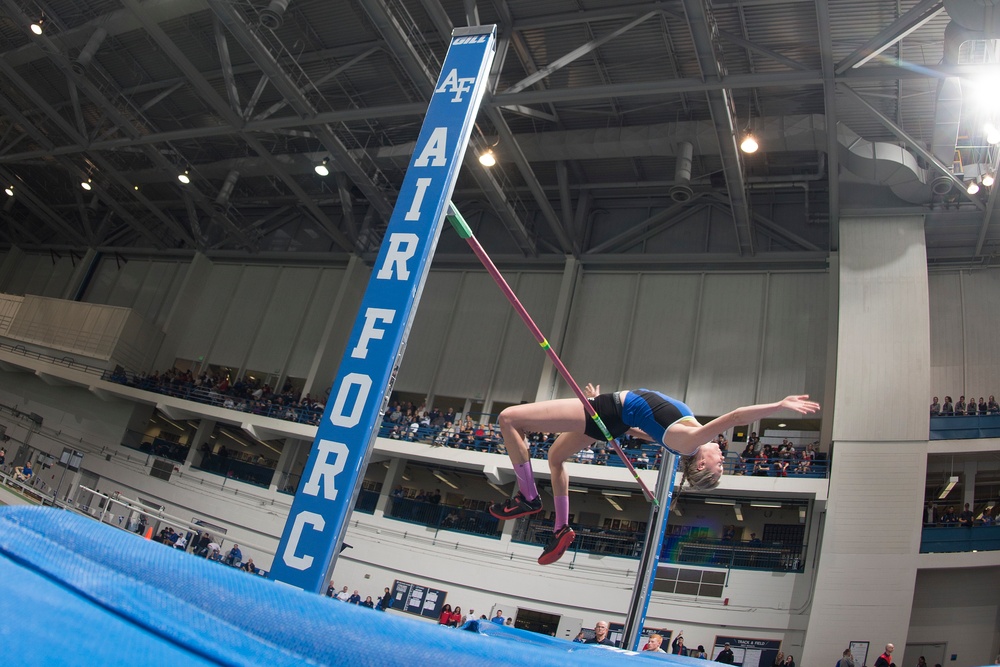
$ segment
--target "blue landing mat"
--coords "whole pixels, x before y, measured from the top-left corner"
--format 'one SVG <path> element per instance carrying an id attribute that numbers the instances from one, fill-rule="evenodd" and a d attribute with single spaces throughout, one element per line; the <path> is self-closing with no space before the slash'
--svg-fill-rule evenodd
<path id="1" fill-rule="evenodd" d="M 705 664 L 694 659 L 660 654 L 637 654 L 570 642 L 486 623 L 481 630 L 476 622 L 456 630 L 359 607 L 290 588 L 180 552 L 69 512 L 46 508 L 0 507 L 0 639 L 6 661 L 21 665 L 91 665 L 136 667 L 140 665 L 264 665 L 268 667 L 312 665 L 402 665 L 565 666 L 583 667 L 664 660 L 674 664 Z"/>

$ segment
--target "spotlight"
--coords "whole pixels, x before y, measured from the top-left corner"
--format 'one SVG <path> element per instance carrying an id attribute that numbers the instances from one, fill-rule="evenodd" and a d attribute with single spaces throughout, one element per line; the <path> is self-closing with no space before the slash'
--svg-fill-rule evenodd
<path id="1" fill-rule="evenodd" d="M 329 175 L 329 171 L 328 166 L 329 158 L 324 158 L 321 163 L 314 167 L 314 171 L 320 176 L 325 177 Z"/>
<path id="2" fill-rule="evenodd" d="M 482 165 L 486 167 L 493 167 L 496 163 L 496 159 L 492 149 L 489 149 L 483 153 L 479 156 L 479 160 Z"/>
<path id="3" fill-rule="evenodd" d="M 995 180 L 994 176 L 988 172 L 987 174 L 983 176 L 982 183 L 985 187 L 990 187 L 994 184 Z"/>
<path id="4" fill-rule="evenodd" d="M 81 187 L 86 191 L 91 191 L 92 189 L 92 179 L 88 178 L 87 180 L 81 182 Z"/>
<path id="5" fill-rule="evenodd" d="M 758 150 L 759 146 L 752 134 L 747 134 L 740 145 L 741 150 L 746 153 L 753 153 Z"/>
<path id="6" fill-rule="evenodd" d="M 14 187 L 15 186 L 11 185 L 7 187 L 6 187 L 4 191 L 7 196 L 11 197 L 15 196 L 14 195 Z"/>
<path id="7" fill-rule="evenodd" d="M 42 35 L 43 31 L 42 22 L 43 24 L 43 19 L 39 19 L 36 23 L 31 24 L 30 29 L 35 35 Z"/>
<path id="8" fill-rule="evenodd" d="M 190 183 L 191 181 L 188 170 L 186 170 L 178 175 L 177 178 L 181 183 L 186 185 Z"/>
<path id="9" fill-rule="evenodd" d="M 986 136 L 986 140 L 989 144 L 994 145 L 1000 143 L 1000 130 L 992 123 L 986 123 L 985 128 Z"/>
<path id="10" fill-rule="evenodd" d="M 973 195 L 979 192 L 979 184 L 974 180 L 969 182 L 967 189 L 968 194 Z"/>

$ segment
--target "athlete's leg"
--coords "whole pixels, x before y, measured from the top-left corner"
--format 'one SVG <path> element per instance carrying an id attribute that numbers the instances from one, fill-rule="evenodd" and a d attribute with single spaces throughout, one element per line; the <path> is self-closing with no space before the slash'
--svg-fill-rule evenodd
<path id="1" fill-rule="evenodd" d="M 552 432 L 561 433 L 574 432 L 582 436 L 586 423 L 586 412 L 578 399 L 557 399 L 553 400 L 514 406 L 507 408 L 500 413 L 498 420 L 508 454 L 512 462 L 516 465 L 530 461 L 530 454 L 524 436 L 526 432 Z"/>
<path id="2" fill-rule="evenodd" d="M 594 438 L 588 436 L 581 432 L 564 432 L 558 436 L 548 452 L 548 462 L 550 470 L 553 496 L 568 495 L 569 477 L 565 469 L 564 463 L 574 455 L 594 442 Z"/>

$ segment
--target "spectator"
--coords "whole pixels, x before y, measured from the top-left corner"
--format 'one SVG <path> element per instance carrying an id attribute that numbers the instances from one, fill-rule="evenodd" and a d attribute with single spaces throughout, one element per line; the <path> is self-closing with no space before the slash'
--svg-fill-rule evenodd
<path id="1" fill-rule="evenodd" d="M 935 396 L 930 406 L 930 416 L 937 416 L 941 414 L 941 405 L 937 396 Z"/>
<path id="2" fill-rule="evenodd" d="M 966 414 L 967 407 L 964 394 L 962 395 L 957 402 L 954 407 L 954 412 L 956 416 L 961 416 Z"/>
<path id="3" fill-rule="evenodd" d="M 891 667 L 892 663 L 892 654 L 894 650 L 894 645 L 890 643 L 886 645 L 884 653 L 874 662 L 874 667 Z"/>
<path id="4" fill-rule="evenodd" d="M 497 610 L 495 616 L 489 620 L 491 622 L 499 625 L 503 625 L 505 621 L 502 610 Z"/>
<path id="5" fill-rule="evenodd" d="M 952 398 L 949 396 L 945 396 L 944 403 L 942 406 L 941 414 L 944 416 L 951 416 L 955 414 L 954 407 L 952 403 Z"/>
<path id="6" fill-rule="evenodd" d="M 331 579 L 328 585 L 326 593 L 326 597 L 334 597 L 336 593 L 335 582 Z"/>
<path id="7" fill-rule="evenodd" d="M 237 568 L 242 562 L 243 556 L 238 544 L 234 544 L 230 551 L 228 553 L 225 560 L 226 564 Z"/>
<path id="8" fill-rule="evenodd" d="M 385 611 L 392 606 L 392 598 L 390 590 L 388 587 L 386 587 L 383 594 L 378 601 L 377 608 L 382 611 Z"/>
<path id="9" fill-rule="evenodd" d="M 243 571 L 253 574 L 256 574 L 258 569 L 255 565 L 251 556 L 251 558 L 248 558 L 240 567 Z"/>
<path id="10" fill-rule="evenodd" d="M 6 453 L 6 451 L 5 447 L 0 447 L 0 465 L 4 465 L 5 461 Z"/>
<path id="11" fill-rule="evenodd" d="M 844 650 L 843 654 L 841 659 L 837 662 L 836 667 L 855 667 L 855 662 L 852 654 L 849 648 Z"/>
<path id="12" fill-rule="evenodd" d="M 511 617 L 507 617 L 506 619 L 505 626 L 510 627 L 514 626 L 513 625 L 513 618 Z"/>
<path id="13" fill-rule="evenodd" d="M 361 603 L 361 597 L 357 588 L 353 593 L 347 600 L 348 603 L 357 605 Z"/>
<path id="14" fill-rule="evenodd" d="M 978 404 L 978 414 L 981 416 L 986 416 L 988 413 L 988 405 L 986 401 L 983 397 L 980 397 Z"/>
<path id="15" fill-rule="evenodd" d="M 448 626 L 451 618 L 452 609 L 451 605 L 447 603 L 443 605 L 442 610 L 440 614 L 438 623 L 439 625 Z"/>
<path id="16" fill-rule="evenodd" d="M 585 633 L 583 629 L 581 629 L 578 634 L 573 640 L 573 642 L 578 643 L 586 643 L 586 638 Z"/>
<path id="17" fill-rule="evenodd" d="M 918 659 L 917 667 L 927 667 L 927 665 L 926 660 L 924 656 L 920 656 Z"/>
<path id="18" fill-rule="evenodd" d="M 729 643 L 725 643 L 723 648 L 720 652 L 715 661 L 725 664 L 734 664 L 734 655 Z M 849 667 L 854 667 L 853 664 Z"/>
<path id="19" fill-rule="evenodd" d="M 33 472 L 30 461 L 26 461 L 23 466 L 15 468 L 15 479 L 19 481 L 26 482 L 32 478 Z"/>
<path id="20" fill-rule="evenodd" d="M 995 399 L 994 395 L 990 395 L 988 400 L 987 407 L 989 414 L 1000 414 L 1000 406 Z"/>
<path id="21" fill-rule="evenodd" d="M 442 498 L 441 495 L 440 489 L 436 489 L 433 493 L 428 495 L 427 500 L 430 503 L 436 505 L 440 504 Z"/>
<path id="22" fill-rule="evenodd" d="M 965 503 L 963 511 L 959 514 L 959 521 L 962 526 L 968 527 L 972 527 L 974 524 L 974 515 L 970 508 L 970 503 Z"/>
<path id="23" fill-rule="evenodd" d="M 783 667 L 785 660 L 785 656 L 783 652 L 779 650 L 773 662 L 773 667 Z"/>
<path id="24" fill-rule="evenodd" d="M 958 523 L 958 517 L 953 506 L 949 506 L 946 510 L 943 516 L 940 517 L 939 523 L 944 524 L 954 524 Z"/>
<path id="25" fill-rule="evenodd" d="M 460 606 L 455 606 L 454 610 L 451 612 L 449 620 L 447 624 L 451 627 L 458 627 L 462 625 L 463 614 Z"/>
<path id="26" fill-rule="evenodd" d="M 687 655 L 685 651 L 683 635 L 683 631 L 679 631 L 677 636 L 674 640 L 671 645 L 672 648 L 671 653 L 675 655 Z"/>
<path id="27" fill-rule="evenodd" d="M 992 513 L 992 508 L 988 507 L 983 510 L 981 521 L 983 526 L 991 526 L 995 524 L 995 519 Z"/>
<path id="28" fill-rule="evenodd" d="M 795 667 L 795 662 L 794 664 L 793 656 L 790 654 L 786 656 L 784 663 L 784 667 Z"/>
<path id="29" fill-rule="evenodd" d="M 651 652 L 666 653 L 666 651 L 661 648 L 662 640 L 662 635 L 657 634 L 650 635 L 647 643 L 642 650 L 644 652 Z"/>
<path id="30" fill-rule="evenodd" d="M 350 594 L 348 592 L 348 588 L 346 585 L 334 596 L 338 601 L 346 602 L 350 598 Z"/>
<path id="31" fill-rule="evenodd" d="M 186 550 L 187 542 L 186 537 L 181 533 L 173 544 L 174 548 L 184 551 Z"/>
<path id="32" fill-rule="evenodd" d="M 592 644 L 598 644 L 610 646 L 615 646 L 615 643 L 608 637 L 609 627 L 608 621 L 604 620 L 600 620 L 595 625 L 594 629 L 595 637 L 586 639 L 583 643 Z"/>
<path id="33" fill-rule="evenodd" d="M 708 658 L 707 654 L 703 645 L 698 645 L 697 649 L 693 657 L 700 659 L 704 659 L 707 660 Z"/>

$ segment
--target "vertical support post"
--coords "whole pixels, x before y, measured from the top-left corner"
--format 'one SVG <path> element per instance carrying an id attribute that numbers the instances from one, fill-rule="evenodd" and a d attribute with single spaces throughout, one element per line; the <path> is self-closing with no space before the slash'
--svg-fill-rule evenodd
<path id="1" fill-rule="evenodd" d="M 664 448 L 665 456 L 660 468 L 655 494 L 658 502 L 650 503 L 650 512 L 647 524 L 647 533 L 636 581 L 626 618 L 624 633 L 623 648 L 639 651 L 639 644 L 658 565 L 673 495 L 674 481 L 680 457 Z"/>
<path id="2" fill-rule="evenodd" d="M 496 46 L 496 25 L 455 29 L 452 39 L 378 256 L 336 376 L 326 408 L 278 546 L 269 577 L 292 586 L 318 593 L 323 591 L 333 569 L 388 398 L 436 246 L 447 203 L 453 191 L 485 89 Z"/>

